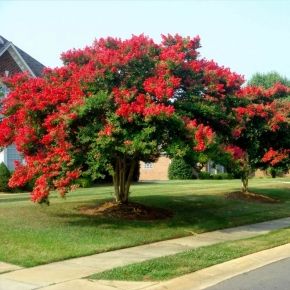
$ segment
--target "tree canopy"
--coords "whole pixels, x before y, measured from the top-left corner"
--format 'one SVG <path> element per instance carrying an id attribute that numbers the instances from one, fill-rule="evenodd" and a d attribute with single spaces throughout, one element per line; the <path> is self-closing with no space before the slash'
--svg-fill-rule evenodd
<path id="1" fill-rule="evenodd" d="M 278 83 L 268 89 L 252 86 L 248 86 L 241 89 L 238 95 L 241 99 L 242 105 L 232 109 L 236 112 L 237 125 L 233 129 L 232 135 L 233 135 L 232 145 L 225 148 L 239 163 L 243 184 L 244 182 L 243 190 L 248 191 L 248 178 L 250 173 L 259 168 L 264 169 L 270 166 L 275 167 L 279 166 L 288 171 L 290 163 L 289 157 L 290 147 L 290 131 L 289 124 L 290 104 L 286 97 L 290 95 L 290 88 Z"/>
<path id="2" fill-rule="evenodd" d="M 113 177 L 116 202 L 127 203 L 133 171 L 138 161 L 154 161 L 162 152 L 171 157 L 182 157 L 197 152 L 204 152 L 218 146 L 225 148 L 232 143 L 244 150 L 243 146 L 232 137 L 242 136 L 247 126 L 240 120 L 261 114 L 260 101 L 252 105 L 252 100 L 261 95 L 258 88 L 241 88 L 244 81 L 243 77 L 211 61 L 201 58 L 197 50 L 200 46 L 199 36 L 194 38 L 168 35 L 163 37 L 160 45 L 143 35 L 124 40 L 109 37 L 96 40 L 92 46 L 77 50 L 71 50 L 62 54 L 63 66 L 58 68 L 46 69 L 42 77 L 32 78 L 25 74 L 15 75 L 6 81 L 11 91 L 3 103 L 2 113 L 5 117 L 0 124 L 0 146 L 6 146 L 14 142 L 17 148 L 25 157 L 25 164 L 18 164 L 9 184 L 12 187 L 21 186 L 36 177 L 36 181 L 32 194 L 32 200 L 38 202 L 48 201 L 49 191 L 57 188 L 62 196 L 76 186 L 74 181 L 81 176 L 89 175 L 94 178 L 101 177 L 108 171 Z M 286 91 L 282 85 L 264 92 L 259 100 Z M 280 115 L 274 115 L 266 123 L 273 129 L 280 124 L 276 122 Z"/>

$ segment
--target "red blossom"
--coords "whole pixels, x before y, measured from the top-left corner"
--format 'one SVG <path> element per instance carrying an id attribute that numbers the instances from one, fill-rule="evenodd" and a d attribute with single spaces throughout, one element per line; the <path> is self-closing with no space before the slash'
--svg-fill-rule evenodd
<path id="1" fill-rule="evenodd" d="M 181 79 L 173 76 L 167 76 L 169 77 L 163 76 L 159 76 L 157 77 L 153 77 L 147 78 L 144 82 L 144 89 L 149 93 L 155 96 L 157 99 L 162 100 L 163 98 L 168 99 L 172 98 L 174 94 L 175 89 L 179 87 Z"/>
<path id="2" fill-rule="evenodd" d="M 245 151 L 239 147 L 234 145 L 228 145 L 224 147 L 225 152 L 229 153 L 235 160 L 240 160 L 244 158 L 245 156 Z"/>
<path id="3" fill-rule="evenodd" d="M 265 163 L 268 163 L 273 166 L 279 163 L 285 159 L 290 157 L 289 156 L 290 150 L 288 149 L 280 150 L 275 150 L 272 148 L 270 148 L 264 155 L 261 161 Z"/>
<path id="4" fill-rule="evenodd" d="M 101 136 L 111 136 L 114 129 L 114 127 L 110 124 L 106 124 L 103 130 L 99 131 L 98 135 Z"/>
<path id="5" fill-rule="evenodd" d="M 208 145 L 212 142 L 214 137 L 214 133 L 212 129 L 208 126 L 202 125 L 204 124 L 200 124 L 197 126 L 197 130 L 195 132 L 195 139 L 197 143 L 197 144 L 194 148 L 194 150 L 199 151 L 204 151 Z"/>

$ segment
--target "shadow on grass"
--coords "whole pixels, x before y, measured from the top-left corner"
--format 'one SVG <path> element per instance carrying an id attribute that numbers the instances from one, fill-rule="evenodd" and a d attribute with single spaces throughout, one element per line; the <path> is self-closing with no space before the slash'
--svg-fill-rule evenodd
<path id="1" fill-rule="evenodd" d="M 289 189 L 285 188 L 254 188 L 249 190 L 252 191 L 256 193 L 265 195 L 272 198 L 276 199 L 282 202 L 290 201 L 290 187 L 289 185 Z"/>
<path id="2" fill-rule="evenodd" d="M 4 198 L 0 198 L 0 204 L 3 203 L 15 202 L 28 201 L 30 200 L 30 196 L 27 196 L 23 197 L 14 197 Z"/>
<path id="3" fill-rule="evenodd" d="M 226 200 L 223 194 L 218 195 L 196 195 L 174 196 L 155 195 L 145 196 L 132 196 L 131 201 L 158 208 L 163 208 L 173 212 L 173 217 L 166 219 L 149 221 L 135 220 L 126 220 L 115 217 L 101 216 L 90 216 L 79 213 L 77 209 L 80 205 L 76 206 L 70 212 L 62 213 L 56 212 L 52 214 L 60 218 L 67 219 L 64 222 L 75 227 L 97 227 L 109 229 L 148 228 L 158 228 L 178 229 L 183 228 L 188 231 L 188 235 L 202 232 L 215 230 L 274 219 L 290 215 L 290 205 L 248 202 L 237 200 Z M 290 200 L 290 195 L 286 198 L 285 189 L 258 189 L 260 190 L 253 189 L 254 192 L 261 193 L 285 201 Z M 82 205 L 88 205 L 99 204 L 109 199 L 98 199 L 86 203 L 82 203 Z"/>

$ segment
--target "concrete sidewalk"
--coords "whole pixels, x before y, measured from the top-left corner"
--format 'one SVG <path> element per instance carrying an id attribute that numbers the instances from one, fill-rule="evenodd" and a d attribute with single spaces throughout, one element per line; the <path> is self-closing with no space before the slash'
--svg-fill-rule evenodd
<path id="1" fill-rule="evenodd" d="M 22 267 L 15 265 L 3 262 L 0 262 L 0 274 L 6 272 L 14 271 L 17 270 L 22 269 Z M 1 287 L 0 289 L 1 290 Z"/>
<path id="2" fill-rule="evenodd" d="M 89 289 L 112 289 L 111 286 L 103 284 L 103 288 L 89 288 L 97 286 L 93 281 L 91 286 L 81 286 L 87 280 L 75 280 L 98 272 L 129 264 L 163 256 L 174 254 L 198 247 L 220 243 L 226 241 L 242 239 L 268 233 L 273 230 L 288 227 L 290 226 L 290 217 L 277 220 L 227 229 L 181 238 L 164 241 L 145 245 L 103 253 L 90 256 L 72 259 L 40 266 L 18 270 L 0 275 L 0 290 L 14 290 L 49 289 L 53 290 L 60 289 Z M 125 288 L 118 289 L 140 289 L 146 287 L 155 285 L 156 283 L 142 283 L 142 285 L 138 282 L 133 285 L 131 282 L 123 282 Z M 67 283 L 71 283 L 70 287 Z"/>

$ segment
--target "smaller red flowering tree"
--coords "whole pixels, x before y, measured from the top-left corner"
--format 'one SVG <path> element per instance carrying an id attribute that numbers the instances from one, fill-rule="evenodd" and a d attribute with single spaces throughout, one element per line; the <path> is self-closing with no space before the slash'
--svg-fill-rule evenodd
<path id="1" fill-rule="evenodd" d="M 265 89 L 261 87 L 248 86 L 241 89 L 237 95 L 237 105 L 233 110 L 236 116 L 237 124 L 232 131 L 232 135 L 231 144 L 224 147 L 225 152 L 228 152 L 234 161 L 239 166 L 243 186 L 241 191 L 248 193 L 248 183 L 250 174 L 258 168 L 265 169 L 270 166 L 273 167 L 282 167 L 285 171 L 289 171 L 290 159 L 289 161 L 290 143 L 289 117 L 290 109 L 290 103 L 286 96 L 290 94 L 290 88 L 278 83 L 272 87 Z"/>

